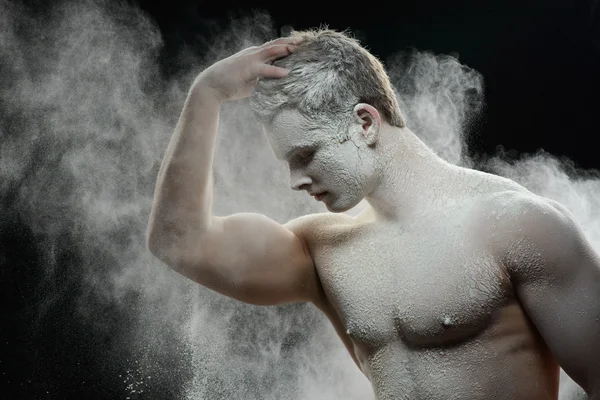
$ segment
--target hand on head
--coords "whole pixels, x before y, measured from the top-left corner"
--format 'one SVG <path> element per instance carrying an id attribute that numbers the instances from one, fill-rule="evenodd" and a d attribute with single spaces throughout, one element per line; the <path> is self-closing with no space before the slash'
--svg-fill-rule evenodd
<path id="1" fill-rule="evenodd" d="M 293 53 L 301 42 L 301 38 L 284 37 L 267 42 L 260 46 L 252 46 L 217 62 L 202 72 L 196 79 L 195 83 L 212 90 L 218 100 L 222 102 L 250 97 L 259 78 L 283 78 L 289 73 L 288 69 L 283 68 L 272 65 L 275 60 L 285 57 Z"/>

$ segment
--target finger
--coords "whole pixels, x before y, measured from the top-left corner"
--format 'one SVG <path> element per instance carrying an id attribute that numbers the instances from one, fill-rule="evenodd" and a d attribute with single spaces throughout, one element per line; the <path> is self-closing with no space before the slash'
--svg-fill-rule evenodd
<path id="1" fill-rule="evenodd" d="M 279 67 L 271 65 L 265 64 L 261 64 L 258 68 L 257 74 L 261 77 L 266 78 L 282 78 L 288 75 L 290 71 L 289 69 Z"/>
<path id="2" fill-rule="evenodd" d="M 291 38 L 293 37 L 284 37 L 276 39 L 275 39 L 265 43 L 260 47 L 267 47 L 272 45 L 281 44 L 300 44 L 303 40 L 303 38 L 299 37 Z"/>
<path id="3" fill-rule="evenodd" d="M 281 37 L 264 43 L 262 46 L 268 46 L 274 44 L 288 44 L 299 43 L 303 41 L 304 40 L 300 37 Z"/>
<path id="4" fill-rule="evenodd" d="M 290 44 L 278 44 L 263 48 L 260 50 L 261 58 L 266 62 L 270 62 L 275 60 L 279 58 L 285 57 L 291 54 L 296 50 L 297 46 Z"/>

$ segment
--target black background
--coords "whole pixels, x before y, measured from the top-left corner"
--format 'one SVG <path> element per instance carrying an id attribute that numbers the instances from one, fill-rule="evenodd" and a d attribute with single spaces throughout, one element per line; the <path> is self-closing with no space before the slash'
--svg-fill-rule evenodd
<path id="1" fill-rule="evenodd" d="M 320 3 L 220 2 L 218 8 L 213 3 L 180 1 L 141 2 L 141 6 L 155 17 L 163 32 L 167 46 L 164 55 L 168 72 L 169 59 L 183 43 L 195 43 L 200 52 L 204 42 L 198 40 L 197 36 L 204 38 L 229 23 L 230 17 L 239 17 L 254 9 L 268 11 L 277 27 L 291 26 L 298 30 L 326 24 L 331 28 L 341 30 L 349 28 L 371 52 L 383 60 L 391 54 L 412 48 L 448 54 L 458 53 L 461 62 L 480 72 L 484 78 L 487 106 L 481 124 L 472 138 L 471 153 L 494 153 L 498 145 L 515 150 L 514 155 L 534 152 L 541 148 L 555 155 L 564 155 L 583 168 L 600 168 L 600 160 L 595 150 L 595 139 L 600 130 L 596 122 L 596 113 L 600 83 L 600 11 L 597 1 L 542 0 L 506 1 L 399 1 L 375 4 L 357 3 L 351 7 L 346 3 Z"/>
<path id="2" fill-rule="evenodd" d="M 597 124 L 600 82 L 600 6 L 594 1 L 553 0 L 537 1 L 414 1 L 335 3 L 290 3 L 162 0 L 138 2 L 139 6 L 155 19 L 166 42 L 161 54 L 161 71 L 168 76 L 178 72 L 173 61 L 184 44 L 191 45 L 199 54 L 206 50 L 206 44 L 227 26 L 232 17 L 244 16 L 253 9 L 269 12 L 278 28 L 289 26 L 299 30 L 326 24 L 331 28 L 341 30 L 349 28 L 380 59 L 402 50 L 413 48 L 447 54 L 458 53 L 461 62 L 480 72 L 485 80 L 486 108 L 469 141 L 471 154 L 494 154 L 501 145 L 514 157 L 540 149 L 573 160 L 578 167 L 600 169 L 597 143 L 600 130 Z M 4 398 L 124 398 L 122 391 L 115 386 L 114 376 L 124 372 L 110 352 L 110 341 L 122 333 L 119 312 L 108 305 L 95 311 L 111 316 L 113 327 L 110 335 L 71 318 L 75 311 L 71 296 L 59 296 L 46 312 L 43 320 L 37 319 L 36 298 L 41 292 L 37 284 L 41 279 L 40 260 L 36 250 L 38 244 L 25 226 L 10 215 L 3 215 L 0 226 L 1 298 L 2 302 L 0 379 L 3 386 L 0 396 Z M 168 384 L 143 398 L 176 398 L 179 381 L 185 381 L 186 376 L 174 374 Z M 77 291 L 76 280 L 68 278 L 70 271 L 66 269 L 61 292 Z M 60 255 L 72 266 L 78 255 L 69 253 L 68 237 Z M 52 2 L 30 1 L 29 5 L 42 13 Z M 10 202 L 10 195 L 4 195 L 3 202 Z"/>

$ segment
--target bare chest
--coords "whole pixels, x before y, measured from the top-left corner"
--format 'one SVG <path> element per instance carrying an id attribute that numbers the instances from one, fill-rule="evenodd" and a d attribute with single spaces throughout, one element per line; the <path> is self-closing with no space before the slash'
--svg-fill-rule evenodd
<path id="1" fill-rule="evenodd" d="M 439 216 L 433 216 L 403 229 L 391 227 L 372 227 L 356 230 L 348 240 L 323 248 L 314 255 L 324 290 L 336 311 L 347 333 L 355 343 L 372 349 L 377 348 L 399 338 L 408 346 L 447 346 L 467 340 L 486 328 L 498 310 L 506 303 L 510 294 L 510 283 L 500 267 L 477 239 L 478 234 L 466 219 L 452 218 L 453 223 Z"/>

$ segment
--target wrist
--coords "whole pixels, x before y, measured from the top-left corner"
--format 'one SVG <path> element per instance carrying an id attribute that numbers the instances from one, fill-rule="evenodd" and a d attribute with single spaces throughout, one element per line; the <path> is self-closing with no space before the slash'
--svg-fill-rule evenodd
<path id="1" fill-rule="evenodd" d="M 219 105 L 227 101 L 223 93 L 212 85 L 210 83 L 209 79 L 202 72 L 194 81 L 192 85 L 191 91 L 194 95 L 218 103 Z"/>

